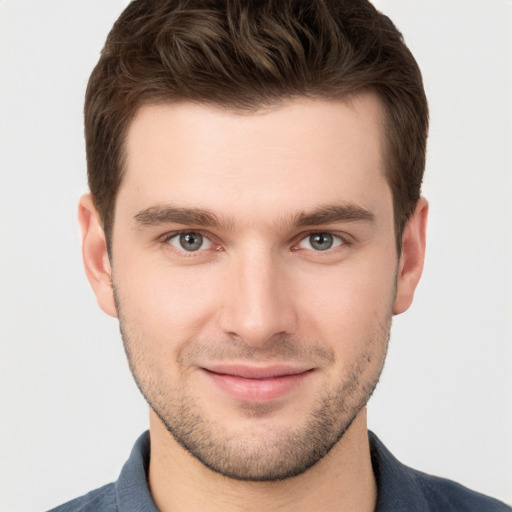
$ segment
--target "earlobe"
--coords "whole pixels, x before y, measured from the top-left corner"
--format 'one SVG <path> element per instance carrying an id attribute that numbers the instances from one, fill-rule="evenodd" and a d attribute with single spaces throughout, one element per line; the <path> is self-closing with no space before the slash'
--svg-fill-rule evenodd
<path id="1" fill-rule="evenodd" d="M 78 216 L 82 234 L 82 254 L 86 274 L 96 296 L 99 305 L 103 311 L 113 317 L 117 317 L 111 278 L 111 267 L 108 254 L 106 240 L 101 221 L 98 213 L 89 194 L 82 196 L 79 203 Z"/>
<path id="2" fill-rule="evenodd" d="M 426 232 L 428 212 L 428 203 L 426 199 L 421 197 L 418 202 L 414 211 L 407 223 L 404 230 L 402 238 L 402 249 L 398 268 L 397 279 L 397 289 L 393 312 L 396 315 L 405 312 L 410 306 L 414 297 L 414 293 L 420 279 L 422 273 L 426 246 Z"/>

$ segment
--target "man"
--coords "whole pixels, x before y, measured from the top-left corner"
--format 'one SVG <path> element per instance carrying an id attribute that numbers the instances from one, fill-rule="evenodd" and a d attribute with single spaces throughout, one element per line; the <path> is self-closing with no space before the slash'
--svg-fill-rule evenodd
<path id="1" fill-rule="evenodd" d="M 117 20 L 89 82 L 85 114 L 90 194 L 79 203 L 85 269 L 101 308 L 119 320 L 129 364 L 139 388 L 150 405 L 150 432 L 139 439 L 118 480 L 56 510 L 438 510 L 510 510 L 503 504 L 446 481 L 403 467 L 367 429 L 365 406 L 376 385 L 384 363 L 392 316 L 408 310 L 422 270 L 428 205 L 420 195 L 424 165 L 428 115 L 419 69 L 392 23 L 366 2 L 226 2 L 134 1 Z"/>

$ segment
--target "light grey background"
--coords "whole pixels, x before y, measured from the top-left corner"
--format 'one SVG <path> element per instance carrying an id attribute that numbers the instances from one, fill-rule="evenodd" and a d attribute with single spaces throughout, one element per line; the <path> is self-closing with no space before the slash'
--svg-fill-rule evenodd
<path id="1" fill-rule="evenodd" d="M 1 0 L 0 206 L 1 462 L 0 511 L 44 510 L 115 479 L 137 435 L 147 427 L 147 409 L 129 375 L 116 322 L 99 311 L 82 271 L 76 209 L 78 197 L 86 190 L 82 124 L 82 103 L 85 85 L 110 26 L 127 2 L 120 0 Z M 422 67 L 431 107 L 431 134 L 424 192 L 431 204 L 427 264 L 412 310 L 395 319 L 390 353 L 381 383 L 369 407 L 369 424 L 400 460 L 411 466 L 452 479 L 512 503 L 512 224 L 512 99 L 512 2 L 508 0 L 376 0 L 375 4 L 395 21 Z"/>

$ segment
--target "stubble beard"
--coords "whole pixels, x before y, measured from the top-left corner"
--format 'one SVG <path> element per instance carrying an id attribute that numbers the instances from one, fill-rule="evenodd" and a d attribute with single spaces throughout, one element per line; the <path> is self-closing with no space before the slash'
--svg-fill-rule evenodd
<path id="1" fill-rule="evenodd" d="M 139 389 L 149 405 L 178 444 L 211 470 L 229 478 L 246 481 L 267 482 L 283 480 L 303 473 L 320 461 L 342 438 L 358 414 L 366 405 L 376 387 L 383 368 L 389 339 L 392 315 L 390 311 L 384 320 L 377 325 L 366 341 L 366 348 L 345 372 L 336 386 L 324 391 L 306 419 L 292 428 L 274 428 L 265 435 L 255 436 L 254 432 L 249 431 L 232 436 L 216 418 L 207 418 L 202 409 L 200 399 L 190 395 L 184 379 L 172 389 L 167 388 L 155 369 L 157 365 L 144 352 L 145 341 L 125 321 L 117 294 L 115 293 L 121 333 L 130 368 Z M 268 360 L 268 356 L 278 354 L 284 360 L 292 354 L 296 358 L 299 343 L 288 337 L 283 337 L 262 350 L 244 347 L 238 342 L 233 342 L 233 348 L 223 349 L 223 353 L 243 354 L 246 360 Z M 260 419 L 272 414 L 272 404 L 243 404 L 241 408 L 246 417 Z M 183 361 L 203 348 L 207 351 L 211 344 L 198 340 L 190 343 L 190 350 L 177 358 Z M 318 347 L 311 352 L 323 351 L 326 358 L 325 350 Z"/>

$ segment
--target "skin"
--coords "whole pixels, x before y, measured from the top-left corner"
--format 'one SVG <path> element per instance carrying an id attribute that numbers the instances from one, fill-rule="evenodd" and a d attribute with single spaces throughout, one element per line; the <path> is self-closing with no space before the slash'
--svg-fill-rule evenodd
<path id="1" fill-rule="evenodd" d="M 392 196 L 385 177 L 381 103 L 369 92 L 343 101 L 296 99 L 256 113 L 241 113 L 187 103 L 142 107 L 128 131 L 126 172 L 117 196 L 110 261 L 100 220 L 89 196 L 83 196 L 79 208 L 85 268 L 102 310 L 119 319 L 130 366 L 141 391 L 150 404 L 151 458 L 148 483 L 159 510 L 374 510 L 377 492 L 369 453 L 365 406 L 383 368 L 392 316 L 408 309 L 423 268 L 427 204 L 422 197 L 404 231 L 402 254 L 396 254 Z M 185 251 L 179 240 L 184 232 L 194 244 L 204 238 L 197 251 Z M 318 250 L 315 235 L 323 242 L 334 243 L 328 250 Z M 239 371 L 259 374 L 240 377 Z"/>

